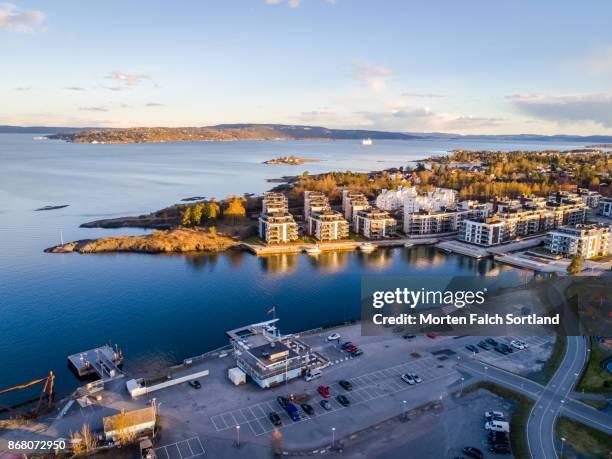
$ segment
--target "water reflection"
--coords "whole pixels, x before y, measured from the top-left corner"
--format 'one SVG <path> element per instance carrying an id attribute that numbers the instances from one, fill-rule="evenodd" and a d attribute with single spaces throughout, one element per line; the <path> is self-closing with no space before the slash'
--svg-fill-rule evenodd
<path id="1" fill-rule="evenodd" d="M 282 254 L 267 255 L 258 257 L 258 260 L 261 267 L 265 272 L 273 274 L 286 274 L 294 272 L 297 266 L 299 254 L 282 253 Z"/>
<path id="2" fill-rule="evenodd" d="M 345 269 L 347 265 L 350 256 L 349 252 L 343 251 L 333 251 L 329 252 L 323 252 L 317 255 L 308 257 L 311 265 L 321 272 L 326 273 L 332 273 L 341 271 Z"/>
<path id="3" fill-rule="evenodd" d="M 186 255 L 185 259 L 189 266 L 199 271 L 207 267 L 209 268 L 209 272 L 213 271 L 219 259 L 219 254 L 215 253 L 206 254 L 202 254 Z"/>
<path id="4" fill-rule="evenodd" d="M 392 260 L 393 252 L 388 249 L 379 249 L 375 251 L 368 254 L 361 252 L 358 255 L 358 259 L 360 263 L 370 269 L 375 271 L 379 271 L 383 270 L 391 264 Z"/>

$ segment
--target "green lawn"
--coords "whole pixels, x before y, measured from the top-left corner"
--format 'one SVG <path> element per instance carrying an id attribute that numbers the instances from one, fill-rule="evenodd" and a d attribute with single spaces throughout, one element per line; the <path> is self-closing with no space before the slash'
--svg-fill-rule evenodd
<path id="1" fill-rule="evenodd" d="M 555 341 L 553 350 L 550 357 L 541 370 L 530 375 L 528 375 L 529 378 L 543 385 L 546 385 L 553 375 L 560 364 L 564 356 L 567 344 L 567 338 L 564 336 L 558 336 Z"/>
<path id="2" fill-rule="evenodd" d="M 555 428 L 555 432 L 558 439 L 565 438 L 566 442 L 566 450 L 570 448 L 577 452 L 585 455 L 589 457 L 605 458 L 609 458 L 611 441 L 610 436 L 600 431 L 564 417 L 558 419 Z M 561 459 L 565 458 L 574 457 L 569 455 L 563 454 Z"/>
<path id="3" fill-rule="evenodd" d="M 581 378 L 577 387 L 578 391 L 597 393 L 612 393 L 612 376 L 602 366 L 602 362 L 611 356 L 612 352 L 603 350 L 592 336 L 591 338 L 591 349 L 588 362 L 587 367 Z"/>

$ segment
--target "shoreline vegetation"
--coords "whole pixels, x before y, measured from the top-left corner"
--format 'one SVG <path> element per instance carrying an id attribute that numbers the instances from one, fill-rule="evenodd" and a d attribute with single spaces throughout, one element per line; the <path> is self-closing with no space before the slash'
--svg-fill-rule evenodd
<path id="1" fill-rule="evenodd" d="M 326 194 L 333 209 L 340 209 L 342 189 L 362 192 L 371 200 L 384 189 L 396 190 L 401 186 L 415 186 L 421 193 L 439 187 L 457 190 L 459 199 L 470 199 L 485 202 L 495 198 L 519 198 L 526 195 L 547 196 L 557 191 L 584 188 L 596 189 L 602 183 L 608 183 L 612 177 L 612 152 L 574 151 L 569 152 L 549 151 L 528 152 L 518 151 L 513 152 L 456 150 L 446 156 L 429 158 L 417 162 L 415 166 L 408 166 L 364 173 L 350 172 L 331 172 L 314 175 L 305 172 L 300 175 L 282 177 L 271 190 L 285 194 L 288 200 L 289 212 L 295 215 L 303 214 L 304 191 L 318 191 Z M 246 193 L 243 197 L 232 196 L 220 201 L 199 196 L 184 198 L 182 202 L 145 215 L 98 220 L 81 224 L 85 228 L 120 228 L 127 227 L 159 230 L 155 237 L 141 236 L 124 236 L 72 242 L 47 249 L 51 253 L 75 252 L 83 253 L 121 251 L 154 253 L 158 252 L 219 251 L 257 239 L 258 227 L 257 219 L 261 211 L 262 197 Z M 222 240 L 206 237 L 206 230 Z M 262 240 L 260 246 L 267 247 Z"/>

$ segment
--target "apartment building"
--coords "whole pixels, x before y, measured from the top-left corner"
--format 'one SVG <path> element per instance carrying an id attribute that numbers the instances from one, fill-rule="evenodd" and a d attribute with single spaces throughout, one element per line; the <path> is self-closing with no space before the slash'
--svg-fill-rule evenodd
<path id="1" fill-rule="evenodd" d="M 349 235 L 349 222 L 338 212 L 330 210 L 325 210 L 327 211 L 311 213 L 308 218 L 307 222 L 308 228 L 308 233 L 318 240 L 325 241 L 346 239 Z"/>
<path id="2" fill-rule="evenodd" d="M 376 198 L 376 206 L 378 209 L 391 212 L 402 209 L 404 205 L 404 200 L 408 197 L 412 198 L 418 196 L 415 187 L 404 187 L 400 186 L 396 191 L 383 189 L 380 194 Z"/>
<path id="3" fill-rule="evenodd" d="M 612 218 L 612 198 L 608 197 L 602 197 L 599 202 L 598 210 L 598 214 L 603 216 Z"/>
<path id="4" fill-rule="evenodd" d="M 288 200 L 284 194 L 275 192 L 265 192 L 263 197 L 262 204 L 262 214 L 269 214 L 284 213 L 288 212 Z"/>
<path id="5" fill-rule="evenodd" d="M 580 198 L 589 208 L 596 209 L 598 208 L 601 197 L 600 193 L 586 189 L 579 189 L 578 194 Z"/>
<path id="6" fill-rule="evenodd" d="M 468 211 L 467 218 L 476 220 L 483 219 L 490 217 L 493 213 L 493 205 L 490 203 L 479 203 L 478 201 L 468 200 L 464 200 L 459 203 L 458 208 L 461 211 Z"/>
<path id="7" fill-rule="evenodd" d="M 421 211 L 427 211 L 436 212 L 455 207 L 457 192 L 454 190 L 442 188 L 438 188 L 434 191 L 430 191 L 423 194 L 419 195 L 414 187 L 408 188 L 404 196 L 404 215 L 415 213 Z"/>
<path id="8" fill-rule="evenodd" d="M 584 202 L 571 200 L 568 199 L 561 202 L 547 202 L 546 209 L 552 212 L 554 216 L 554 227 L 582 224 L 586 221 L 587 211 L 587 206 Z"/>
<path id="9" fill-rule="evenodd" d="M 354 191 L 343 190 L 342 197 L 342 206 L 344 218 L 350 222 L 354 222 L 353 217 L 356 212 L 364 210 L 369 210 L 371 207 L 366 197 L 363 193 Z"/>
<path id="10" fill-rule="evenodd" d="M 405 213 L 404 218 L 403 230 L 408 235 L 414 236 L 457 232 L 459 229 L 460 222 L 468 217 L 468 211 L 449 211 L 444 210 L 440 211 L 422 211 L 415 213 Z"/>
<path id="11" fill-rule="evenodd" d="M 278 212 L 280 213 L 268 214 L 262 214 L 259 218 L 259 235 L 266 243 L 273 244 L 284 243 L 294 241 L 298 239 L 298 226 L 291 214 L 287 212 Z"/>
<path id="12" fill-rule="evenodd" d="M 579 224 L 580 225 L 566 226 L 550 231 L 547 235 L 546 248 L 553 253 L 563 255 L 569 257 L 576 255 L 587 259 L 595 257 L 608 255 L 610 251 L 610 227 L 606 225 L 590 224 L 591 225 Z"/>
<path id="13" fill-rule="evenodd" d="M 506 242 L 509 238 L 507 230 L 507 223 L 503 221 L 497 216 L 479 220 L 463 220 L 460 225 L 460 229 L 458 238 L 465 242 L 485 246 L 491 246 L 500 244 Z"/>
<path id="14" fill-rule="evenodd" d="M 316 191 L 304 191 L 304 218 L 307 223 L 311 214 L 319 212 L 323 212 L 331 210 L 328 198 L 324 193 Z"/>
<path id="15" fill-rule="evenodd" d="M 363 210 L 357 211 L 354 215 L 354 224 L 355 232 L 362 235 L 367 238 L 372 239 L 377 239 L 389 236 L 395 233 L 397 229 L 397 221 L 390 216 L 388 212 L 376 208 L 369 210 Z"/>

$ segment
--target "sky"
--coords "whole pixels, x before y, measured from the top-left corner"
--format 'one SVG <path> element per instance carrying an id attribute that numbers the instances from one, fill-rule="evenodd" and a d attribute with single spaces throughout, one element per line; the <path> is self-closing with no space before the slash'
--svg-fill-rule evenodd
<path id="1" fill-rule="evenodd" d="M 19 125 L 128 127 L 143 126 L 200 126 L 227 123 L 275 123 L 412 132 L 444 132 L 466 134 L 612 134 L 612 3 L 608 0 L 583 2 L 571 1 L 440 0 L 434 1 L 390 0 L 183 0 L 175 2 L 148 0 L 64 1 L 18 1 L 0 4 L 0 124 Z"/>

